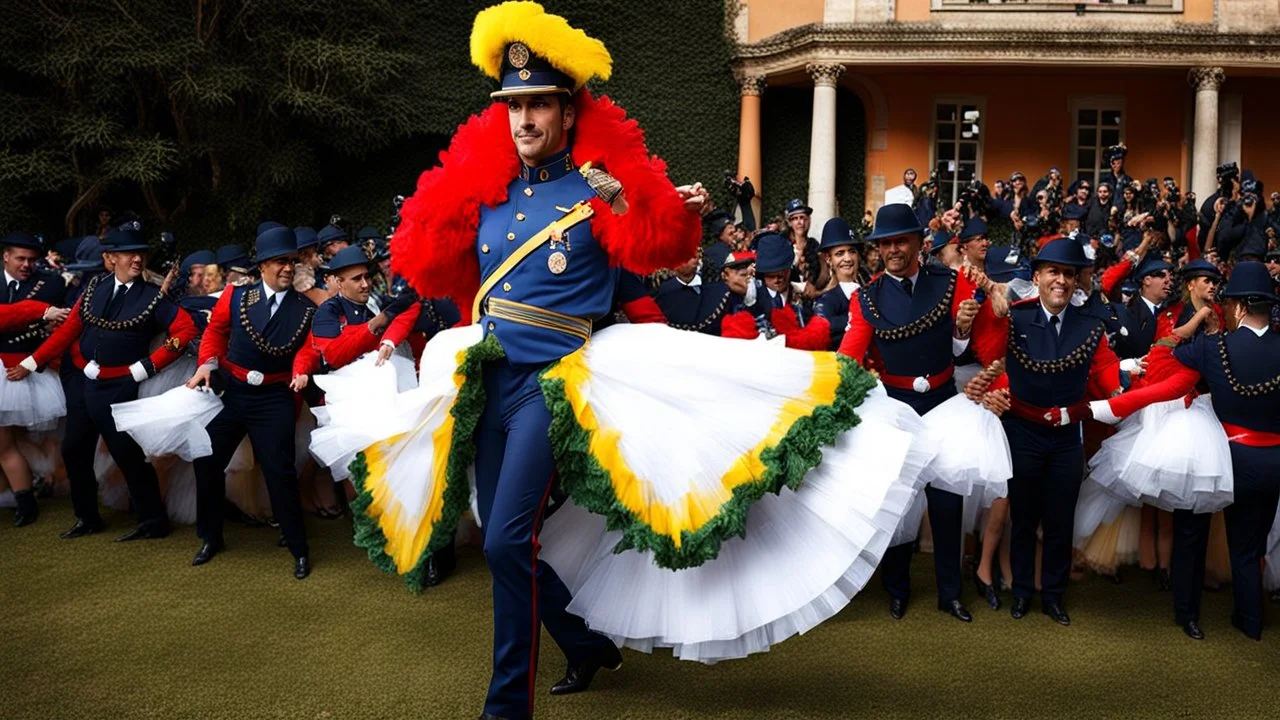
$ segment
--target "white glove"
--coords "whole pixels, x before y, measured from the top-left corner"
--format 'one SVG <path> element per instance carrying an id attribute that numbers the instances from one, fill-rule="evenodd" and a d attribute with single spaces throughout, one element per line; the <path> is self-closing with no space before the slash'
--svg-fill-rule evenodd
<path id="1" fill-rule="evenodd" d="M 1120 370 L 1133 375 L 1141 375 L 1145 373 L 1145 368 L 1138 358 L 1128 358 L 1120 361 Z"/>
<path id="2" fill-rule="evenodd" d="M 95 361 L 89 361 L 86 365 L 83 372 L 87 379 L 96 380 L 100 373 L 100 365 Z"/>
<path id="3" fill-rule="evenodd" d="M 1089 405 L 1093 415 L 1093 420 L 1111 425 L 1114 425 L 1120 422 L 1120 418 L 1114 414 L 1108 400 L 1097 400 L 1089 402 Z"/>
<path id="4" fill-rule="evenodd" d="M 396 346 L 392 341 L 383 339 L 380 343 L 379 347 L 388 347 L 394 350 Z"/>
<path id="5" fill-rule="evenodd" d="M 141 362 L 135 362 L 128 367 L 135 382 L 141 383 L 149 378 L 148 372 Z"/>

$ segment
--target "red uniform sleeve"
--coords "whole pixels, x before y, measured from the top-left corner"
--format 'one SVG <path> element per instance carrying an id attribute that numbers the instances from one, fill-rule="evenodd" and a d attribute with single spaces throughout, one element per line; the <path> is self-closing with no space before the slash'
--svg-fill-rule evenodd
<path id="1" fill-rule="evenodd" d="M 1154 347 L 1149 357 L 1149 366 L 1155 370 L 1148 375 L 1162 378 L 1145 384 L 1142 388 L 1130 391 L 1109 400 L 1110 409 L 1117 417 L 1124 418 L 1151 404 L 1172 400 L 1185 396 L 1193 390 L 1200 378 L 1200 374 L 1195 370 L 1177 361 L 1170 346 L 1162 344 Z"/>
<path id="2" fill-rule="evenodd" d="M 44 341 L 41 345 L 32 355 L 38 367 L 45 367 L 65 353 L 72 343 L 78 339 L 83 331 L 83 323 L 80 316 L 80 302 L 78 299 L 66 321 L 56 329 L 52 335 Z"/>
<path id="3" fill-rule="evenodd" d="M 1156 322 L 1155 339 L 1157 340 L 1172 337 L 1173 333 L 1175 318 L 1182 313 L 1183 304 L 1179 302 L 1174 305 L 1159 312 L 1156 316 Z"/>
<path id="4" fill-rule="evenodd" d="M 977 289 L 964 273 L 958 271 L 956 281 L 956 285 L 952 300 L 951 311 L 951 316 L 954 321 L 961 303 L 967 299 L 974 299 Z"/>
<path id="5" fill-rule="evenodd" d="M 184 352 L 187 346 L 198 335 L 198 329 L 189 314 L 184 308 L 178 307 L 174 317 L 167 329 L 167 341 L 150 354 L 149 358 L 154 368 L 157 373 L 180 357 Z"/>
<path id="6" fill-rule="evenodd" d="M 316 337 L 314 345 L 330 368 L 336 369 L 346 366 L 364 354 L 377 348 L 380 343 L 380 337 L 369 331 L 366 324 L 345 326 L 339 336 L 335 338 Z"/>
<path id="7" fill-rule="evenodd" d="M 45 311 L 51 306 L 46 303 L 35 300 L 23 300 L 18 302 L 0 306 L 0 332 L 11 332 L 23 329 L 30 324 L 41 320 Z"/>
<path id="8" fill-rule="evenodd" d="M 632 324 L 651 323 L 658 323 L 665 324 L 669 321 L 665 315 L 652 297 L 644 296 L 631 301 L 622 303 L 621 308 Z"/>
<path id="9" fill-rule="evenodd" d="M 319 352 L 316 347 L 314 334 L 309 333 L 307 340 L 299 350 L 295 357 L 292 370 L 293 376 L 314 374 L 320 367 L 321 360 Z"/>
<path id="10" fill-rule="evenodd" d="M 198 355 L 198 362 L 202 365 L 214 359 L 220 359 L 226 357 L 230 333 L 231 311 L 231 302 L 234 290 L 233 286 L 227 285 L 211 313 L 208 324 L 202 337 Z"/>
<path id="11" fill-rule="evenodd" d="M 387 327 L 383 334 L 381 340 L 388 341 L 397 346 L 401 344 L 413 330 L 421 312 L 421 302 L 414 302 L 408 309 L 398 314 Z"/>
<path id="12" fill-rule="evenodd" d="M 1132 262 L 1126 258 L 1104 271 L 1101 280 L 1102 292 L 1107 295 L 1111 295 L 1115 288 L 1120 285 L 1123 281 L 1131 272 L 1133 268 Z"/>
<path id="13" fill-rule="evenodd" d="M 873 329 L 863 316 L 858 295 L 859 289 L 850 299 L 849 326 L 837 351 L 866 367 L 866 358 L 872 339 Z"/>
<path id="14" fill-rule="evenodd" d="M 1104 334 L 1092 358 L 1087 389 L 1089 397 L 1093 399 L 1107 399 L 1121 390 L 1119 371 L 1119 358 L 1109 346 L 1107 339 Z"/>

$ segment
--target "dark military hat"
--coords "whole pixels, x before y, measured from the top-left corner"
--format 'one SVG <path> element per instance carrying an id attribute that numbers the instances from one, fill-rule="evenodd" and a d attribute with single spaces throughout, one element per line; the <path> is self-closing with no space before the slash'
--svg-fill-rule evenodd
<path id="1" fill-rule="evenodd" d="M 0 246 L 6 247 L 21 248 L 34 250 L 43 253 L 45 249 L 41 241 L 38 237 L 24 233 L 18 232 L 12 232 L 5 235 L 0 240 Z"/>
<path id="2" fill-rule="evenodd" d="M 108 231 L 103 240 L 104 252 L 145 252 L 151 250 L 148 244 L 142 237 L 141 224 L 135 220 L 123 224 L 118 227 Z"/>
<path id="3" fill-rule="evenodd" d="M 1041 264 L 1049 263 L 1059 265 L 1077 267 L 1091 267 L 1093 263 L 1086 257 L 1081 245 L 1072 238 L 1059 237 L 1051 240 L 1043 246 L 1031 264 L 1033 268 Z"/>
<path id="4" fill-rule="evenodd" d="M 1280 302 L 1280 298 L 1274 293 L 1274 283 L 1264 264 L 1256 261 L 1245 261 L 1235 265 L 1225 289 L 1221 293 L 1223 297 L 1240 298 L 1252 301 Z"/>
<path id="5" fill-rule="evenodd" d="M 756 272 L 761 275 L 789 270 L 794 266 L 795 258 L 795 251 L 792 243 L 780 234 L 775 232 L 767 232 L 757 236 L 756 261 Z"/>
<path id="6" fill-rule="evenodd" d="M 351 267 L 363 266 L 368 268 L 372 262 L 359 246 L 350 246 L 339 251 L 324 265 L 323 270 L 328 273 L 336 273 Z"/>
<path id="7" fill-rule="evenodd" d="M 837 247 L 861 244 L 861 240 L 856 236 L 846 221 L 839 217 L 833 217 L 825 222 L 822 232 L 819 250 L 824 251 Z"/>
<path id="8" fill-rule="evenodd" d="M 256 261 L 259 265 L 264 261 L 297 253 L 296 238 L 291 229 L 282 225 L 278 225 L 268 229 L 258 236 L 255 244 L 256 256 Z"/>

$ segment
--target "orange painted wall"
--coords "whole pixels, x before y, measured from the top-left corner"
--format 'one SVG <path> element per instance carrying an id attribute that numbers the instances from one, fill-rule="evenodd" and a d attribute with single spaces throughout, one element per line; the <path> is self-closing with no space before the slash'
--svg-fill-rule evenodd
<path id="1" fill-rule="evenodd" d="M 743 3 L 748 8 L 748 38 L 751 43 L 791 28 L 811 23 L 822 23 L 824 11 L 824 0 L 749 0 Z"/>
<path id="2" fill-rule="evenodd" d="M 1280 100 L 1276 94 L 1280 89 L 1280 79 L 1270 78 L 1229 79 L 1225 90 L 1243 93 L 1243 115 L 1240 165 L 1242 169 L 1251 169 L 1257 177 L 1263 181 L 1267 192 L 1280 190 L 1280 151 L 1277 147 L 1277 120 L 1280 116 Z"/>
<path id="3" fill-rule="evenodd" d="M 885 150 L 867 152 L 868 206 L 883 199 L 871 197 L 871 177 L 883 174 L 887 188 L 899 183 L 903 168 L 915 167 L 924 179 L 931 165 L 932 125 L 935 98 L 956 95 L 985 97 L 981 175 L 988 184 L 1017 170 L 1034 179 L 1056 164 L 1070 177 L 1073 127 L 1070 99 L 1074 95 L 1124 96 L 1124 140 L 1130 149 L 1129 169 L 1136 176 L 1174 176 L 1183 187 L 1188 180 L 1184 157 L 1185 102 L 1190 91 L 1181 72 L 1136 74 L 1124 76 L 1081 75 L 1062 70 L 1037 73 L 979 69 L 961 74 L 952 68 L 903 68 L 879 70 L 864 66 L 861 73 L 879 85 L 888 107 L 888 142 Z M 873 104 L 864 102 L 868 109 L 868 127 L 874 127 Z"/>
<path id="4" fill-rule="evenodd" d="M 933 19 L 940 20 L 961 15 L 960 12 L 942 12 L 931 18 L 931 0 L 896 0 L 895 9 L 896 20 L 900 22 L 925 22 Z M 1214 0 L 1184 0 L 1182 14 L 1177 18 L 1180 23 L 1208 23 L 1214 20 Z M 998 8 L 982 14 L 990 16 L 1000 12 Z M 1064 16 L 1062 12 L 1050 13 L 1055 19 Z M 1090 18 L 1104 15 L 1103 11 L 1096 11 Z M 1022 11 L 1016 11 L 1020 18 L 1028 14 Z M 976 11 L 964 10 L 964 14 L 971 14 Z"/>

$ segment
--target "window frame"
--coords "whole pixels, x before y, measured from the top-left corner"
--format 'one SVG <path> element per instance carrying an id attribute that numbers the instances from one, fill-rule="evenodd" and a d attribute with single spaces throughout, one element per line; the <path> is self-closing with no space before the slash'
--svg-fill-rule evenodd
<path id="1" fill-rule="evenodd" d="M 985 96 L 975 95 L 938 95 L 933 97 L 929 107 L 930 117 L 930 160 L 923 181 L 927 181 L 929 172 L 937 168 L 938 159 L 937 155 L 939 140 L 937 136 L 939 123 L 937 109 L 939 105 L 951 105 L 958 106 L 971 105 L 977 107 L 979 114 L 979 132 L 976 144 L 977 146 L 974 164 L 974 177 L 979 179 L 983 177 L 983 169 L 985 138 L 986 132 L 981 129 L 987 126 L 987 104 Z M 952 183 L 957 193 L 963 183 L 953 179 Z M 957 144 L 956 153 L 958 161 L 960 137 L 957 137 L 951 141 Z M 956 123 L 958 133 L 959 119 Z"/>
<path id="2" fill-rule="evenodd" d="M 1099 123 L 1102 112 L 1115 111 L 1120 112 L 1119 135 L 1118 143 L 1124 141 L 1127 118 L 1127 108 L 1124 95 L 1071 95 L 1069 101 L 1071 144 L 1068 167 L 1071 175 L 1064 172 L 1064 180 L 1069 184 L 1074 182 L 1080 175 L 1078 164 L 1078 155 L 1081 148 L 1079 141 L 1079 112 L 1083 110 L 1093 110 L 1099 113 Z M 1109 170 L 1109 165 L 1102 165 L 1102 151 L 1110 145 L 1098 145 L 1095 149 L 1095 166 L 1094 175 L 1090 180 L 1092 186 L 1096 187 L 1104 172 Z M 1099 128 L 1104 127 L 1098 124 L 1092 127 Z M 1118 194 L 1119 189 L 1112 189 Z"/>

